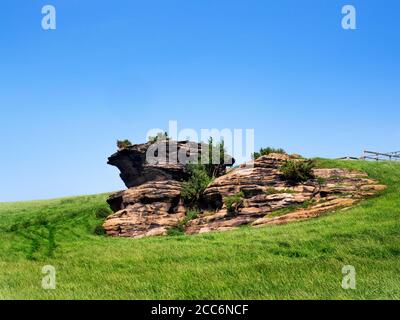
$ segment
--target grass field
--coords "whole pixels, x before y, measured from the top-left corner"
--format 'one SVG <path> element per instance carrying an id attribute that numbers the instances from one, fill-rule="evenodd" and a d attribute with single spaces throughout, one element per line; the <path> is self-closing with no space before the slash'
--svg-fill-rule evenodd
<path id="1" fill-rule="evenodd" d="M 0 203 L 0 299 L 400 299 L 400 163 L 378 162 L 318 160 L 325 167 L 346 167 L 365 171 L 389 187 L 378 196 L 364 201 L 353 208 L 310 220 L 286 225 L 257 228 L 243 227 L 236 231 L 198 235 L 139 239 L 123 239 L 94 235 L 94 228 L 102 222 L 95 215 L 97 208 L 106 208 L 106 194 L 100 195 L 21 203 Z M 45 290 L 41 288 L 42 268 L 45 264 L 55 266 L 57 273 L 57 289 Z M 343 265 L 353 265 L 357 272 L 357 290 L 341 289 Z"/>

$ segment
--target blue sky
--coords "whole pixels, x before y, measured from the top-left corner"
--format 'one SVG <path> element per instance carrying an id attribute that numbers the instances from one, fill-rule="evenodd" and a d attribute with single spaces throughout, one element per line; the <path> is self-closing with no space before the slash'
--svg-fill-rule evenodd
<path id="1" fill-rule="evenodd" d="M 396 0 L 375 1 L 299 0 L 177 0 L 107 1 L 49 0 L 43 1 L 5 0 L 0 3 L 0 159 L 0 201 L 36 199 L 111 191 L 124 188 L 116 168 L 106 165 L 107 157 L 115 151 L 115 139 L 127 138 L 137 143 L 144 141 L 147 131 L 152 128 L 167 128 L 169 120 L 177 120 L 180 129 L 187 128 L 255 128 L 255 147 L 272 146 L 309 156 L 339 157 L 345 155 L 359 156 L 363 150 L 396 151 L 400 149 L 400 2 Z M 41 7 L 47 4 L 55 5 L 57 12 L 57 30 L 45 31 L 41 28 Z M 357 8 L 357 30 L 342 30 L 341 25 L 341 7 L 350 3 Z"/>

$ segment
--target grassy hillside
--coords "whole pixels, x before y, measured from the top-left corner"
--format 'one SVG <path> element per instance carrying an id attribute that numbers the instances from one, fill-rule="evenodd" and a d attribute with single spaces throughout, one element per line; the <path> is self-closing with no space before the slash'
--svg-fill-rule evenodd
<path id="1" fill-rule="evenodd" d="M 244 227 L 236 231 L 189 236 L 150 238 L 136 240 L 113 238 L 95 235 L 94 228 L 102 222 L 95 214 L 98 208 L 106 208 L 105 200 L 107 195 L 100 195 L 21 203 L 0 203 L 0 299 L 9 299 L 232 299 L 366 299 L 400 298 L 400 163 L 318 160 L 325 167 L 346 167 L 363 170 L 390 187 L 379 196 L 366 200 L 354 208 L 306 221 L 280 226 L 257 228 Z M 57 290 L 43 290 L 41 286 L 43 265 L 53 265 L 57 271 Z M 343 265 L 353 265 L 357 272 L 357 289 L 348 291 L 341 289 Z"/>

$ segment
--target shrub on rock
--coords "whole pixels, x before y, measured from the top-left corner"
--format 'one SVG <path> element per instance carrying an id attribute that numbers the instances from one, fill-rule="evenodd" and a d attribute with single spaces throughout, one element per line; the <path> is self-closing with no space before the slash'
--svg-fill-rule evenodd
<path id="1" fill-rule="evenodd" d="M 302 161 L 298 160 L 286 160 L 280 168 L 281 173 L 285 179 L 292 183 L 301 183 L 309 180 L 310 179 L 314 178 L 313 169 L 315 166 L 315 161 L 311 160 L 306 160 Z"/>
<path id="2" fill-rule="evenodd" d="M 218 143 L 214 143 L 213 137 L 210 137 L 208 141 L 208 163 L 204 164 L 204 167 L 211 178 L 215 178 L 219 176 L 221 171 L 228 165 L 232 165 L 232 158 L 226 154 L 225 143 L 223 139 Z"/>
<path id="3" fill-rule="evenodd" d="M 117 146 L 119 150 L 126 148 L 133 145 L 132 144 L 128 139 L 124 139 L 126 140 L 117 140 Z"/>
<path id="4" fill-rule="evenodd" d="M 207 187 L 212 180 L 209 176 L 204 166 L 200 164 L 189 164 L 187 167 L 188 173 L 189 171 L 190 176 L 189 180 L 183 183 L 181 191 L 181 196 L 186 205 L 192 207 L 197 205 L 203 192 Z"/>
<path id="5" fill-rule="evenodd" d="M 225 197 L 224 199 L 224 203 L 229 213 L 233 213 L 238 212 L 241 207 L 243 206 L 243 202 L 244 194 L 243 192 L 239 192 L 234 195 Z"/>
<path id="6" fill-rule="evenodd" d="M 253 160 L 255 160 L 261 157 L 262 156 L 272 154 L 270 153 L 286 154 L 286 152 L 285 150 L 281 148 L 276 149 L 274 148 L 268 147 L 266 148 L 261 148 L 259 152 L 254 152 L 252 155 Z"/>

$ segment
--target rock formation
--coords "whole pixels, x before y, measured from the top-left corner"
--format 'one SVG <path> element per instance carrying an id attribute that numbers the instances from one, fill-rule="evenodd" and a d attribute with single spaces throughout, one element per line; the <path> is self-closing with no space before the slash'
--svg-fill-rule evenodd
<path id="1" fill-rule="evenodd" d="M 120 177 L 128 188 L 134 187 L 150 181 L 163 181 L 167 180 L 182 181 L 187 180 L 188 176 L 186 169 L 187 164 L 194 161 L 204 152 L 208 152 L 208 145 L 203 143 L 199 143 L 188 141 L 181 141 L 163 140 L 154 143 L 150 142 L 143 144 L 132 145 L 122 149 L 109 157 L 108 164 L 115 166 L 120 170 Z M 234 159 L 226 156 L 225 163 L 228 165 L 217 166 L 217 176 L 224 174 L 227 166 L 234 164 Z"/>
<path id="2" fill-rule="evenodd" d="M 283 162 L 290 157 L 282 154 L 270 154 L 257 159 L 250 168 L 245 166 L 235 169 L 213 181 L 204 192 L 204 197 L 210 202 L 216 204 L 216 212 L 206 213 L 187 224 L 186 230 L 187 234 L 229 230 L 244 224 L 249 224 L 256 226 L 267 224 L 278 224 L 317 216 L 325 212 L 350 206 L 366 196 L 370 196 L 386 187 L 380 185 L 363 173 L 339 169 L 313 169 L 315 178 L 304 183 L 293 185 L 284 180 L 279 169 Z M 223 203 L 223 198 L 233 195 L 242 192 L 244 196 L 242 208 L 233 214 L 229 213 Z M 291 213 L 285 213 L 285 211 L 294 211 Z"/>
<path id="3" fill-rule="evenodd" d="M 243 165 L 226 173 L 226 165 L 217 167 L 219 176 L 204 191 L 202 203 L 205 209 L 197 218 L 186 223 L 184 231 L 188 234 L 229 230 L 247 224 L 254 226 L 283 223 L 318 216 L 328 211 L 333 211 L 351 206 L 366 196 L 370 196 L 385 188 L 363 173 L 340 169 L 314 169 L 314 178 L 306 182 L 293 185 L 284 179 L 279 169 L 290 156 L 283 154 L 270 154 L 259 158 L 249 165 Z M 114 236 L 137 237 L 165 235 L 169 229 L 180 225 L 185 218 L 186 212 L 180 197 L 182 183 L 189 178 L 185 167 L 191 160 L 192 150 L 202 151 L 202 144 L 183 141 L 178 142 L 170 141 L 169 147 L 152 143 L 130 146 L 117 152 L 109 158 L 109 164 L 116 166 L 120 169 L 122 179 L 128 188 L 109 197 L 108 202 L 115 213 L 107 218 L 103 226 L 108 234 Z M 242 205 L 234 212 L 229 212 L 224 204 L 224 198 L 240 193 L 243 195 Z M 166 154 L 166 157 L 160 157 L 160 152 Z"/>
<path id="4" fill-rule="evenodd" d="M 185 217 L 185 209 L 180 200 L 181 183 L 173 180 L 167 180 L 163 181 L 150 181 L 136 187 L 129 188 L 125 191 L 112 195 L 108 201 L 113 210 L 116 212 L 108 217 L 104 225 L 107 234 L 114 236 L 137 237 L 156 235 L 164 235 L 169 228 L 177 226 L 181 220 Z"/>
<path id="5" fill-rule="evenodd" d="M 129 189 L 114 194 L 109 197 L 108 202 L 114 213 L 107 218 L 103 226 L 107 233 L 112 236 L 137 237 L 166 234 L 169 228 L 177 226 L 181 220 L 185 218 L 185 209 L 180 198 L 180 194 L 182 182 L 188 179 L 188 174 L 185 166 L 196 159 L 204 152 L 208 152 L 208 145 L 187 141 L 176 141 L 164 140 L 159 142 L 134 145 L 123 148 L 108 158 L 108 164 L 115 166 L 120 170 L 120 177 Z M 227 166 L 234 164 L 234 159 L 227 157 L 225 165 L 215 165 L 215 171 L 218 176 L 225 174 Z"/>

